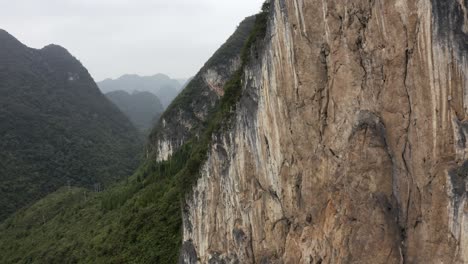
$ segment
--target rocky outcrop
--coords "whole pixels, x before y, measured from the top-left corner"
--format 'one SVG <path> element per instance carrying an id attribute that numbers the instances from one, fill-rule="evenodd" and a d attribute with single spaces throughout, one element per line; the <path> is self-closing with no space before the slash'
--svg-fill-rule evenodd
<path id="1" fill-rule="evenodd" d="M 264 44 L 264 52 L 253 58 L 244 73 L 243 97 L 238 104 L 234 126 L 227 132 L 213 135 L 213 143 L 199 180 L 187 202 L 184 211 L 184 246 L 180 261 L 187 263 L 468 263 L 467 139 L 468 127 L 468 60 L 468 0 L 390 0 L 273 0 L 269 23 L 269 31 Z"/>
<path id="2" fill-rule="evenodd" d="M 197 75 L 193 78 L 165 112 L 151 134 L 149 141 L 151 145 L 149 151 L 155 156 L 157 161 L 162 161 L 166 160 L 193 135 L 198 135 L 203 128 L 208 115 L 212 112 L 220 98 L 224 95 L 223 87 L 230 78 L 240 67 L 240 56 L 243 45 L 249 35 L 255 21 L 255 17 L 249 17 L 240 23 L 238 27 L 231 37 L 221 46 L 202 68 Z"/>

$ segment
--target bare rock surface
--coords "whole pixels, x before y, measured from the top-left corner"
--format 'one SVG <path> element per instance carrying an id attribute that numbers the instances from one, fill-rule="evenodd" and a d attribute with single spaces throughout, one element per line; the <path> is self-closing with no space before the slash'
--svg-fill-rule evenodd
<path id="1" fill-rule="evenodd" d="M 348 0 L 274 0 L 263 54 L 251 62 L 245 71 L 243 96 L 238 105 L 233 129 L 216 136 L 200 178 L 186 206 L 184 216 L 184 250 L 180 262 L 193 263 L 468 263 L 468 203 L 467 198 L 468 166 L 467 160 L 468 106 L 468 0 Z"/>

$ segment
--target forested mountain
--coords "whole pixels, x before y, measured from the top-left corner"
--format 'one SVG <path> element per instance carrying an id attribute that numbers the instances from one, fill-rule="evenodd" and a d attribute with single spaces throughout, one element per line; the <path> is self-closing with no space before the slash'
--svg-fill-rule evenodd
<path id="1" fill-rule="evenodd" d="M 37 200 L 64 185 L 73 185 L 100 189 L 131 173 L 137 164 L 142 141 L 136 129 L 127 118 L 100 91 L 87 71 L 76 58 L 61 46 L 51 45 L 39 50 L 28 48 L 4 30 L 0 30 L 0 190 L 0 219 L 4 218 L 16 210 Z"/>
<path id="2" fill-rule="evenodd" d="M 177 95 L 183 85 L 181 84 L 179 80 L 172 79 L 168 76 L 163 74 L 156 74 L 152 76 L 141 76 L 134 74 L 128 74 L 120 77 L 116 79 L 107 79 L 97 83 L 99 87 L 103 93 L 108 93 L 108 92 L 121 90 L 126 91 L 130 93 L 137 91 L 145 91 L 150 92 L 154 94 L 158 97 L 165 108 L 168 106 Z"/>
<path id="3" fill-rule="evenodd" d="M 102 192 L 91 192 L 78 188 L 63 188 L 8 218 L 0 224 L 0 263 L 153 263 L 210 264 L 258 263 L 265 264 L 294 263 L 332 264 L 337 263 L 388 264 L 415 263 L 468 263 L 468 16 L 468 0 L 405 1 L 267 0 L 259 14 L 244 21 L 165 111 L 150 135 L 144 163 L 129 178 Z M 76 75 L 67 73 L 65 82 L 77 80 Z"/>
<path id="4" fill-rule="evenodd" d="M 190 81 L 193 77 L 189 77 L 191 78 L 180 78 L 176 79 L 181 85 L 180 89 L 178 90 L 183 90 L 184 87 L 185 89 L 185 87 Z"/>
<path id="5" fill-rule="evenodd" d="M 122 90 L 106 93 L 106 97 L 116 105 L 133 123 L 139 130 L 145 133 L 147 132 L 156 124 L 164 110 L 163 106 L 157 96 L 152 93 L 148 92 L 141 92 L 135 91 L 131 94 Z"/>
<path id="6" fill-rule="evenodd" d="M 241 53 L 248 54 L 258 31 L 252 31 L 256 17 L 250 17 L 241 23 L 237 30 L 200 71 L 196 81 L 192 80 L 185 90 L 171 106 L 171 112 L 166 114 L 166 121 L 175 122 L 177 114 L 172 121 L 169 114 L 178 111 L 188 112 L 194 105 L 187 107 L 186 102 L 190 102 L 190 95 L 194 95 L 193 103 L 200 107 L 205 103 L 211 113 L 204 118 L 210 124 L 209 128 L 199 127 L 197 135 L 193 134 L 192 141 L 179 150 L 171 160 L 156 162 L 156 153 L 149 153 L 145 162 L 133 175 L 112 188 L 98 193 L 76 188 L 64 188 L 52 194 L 33 205 L 20 211 L 0 224 L 0 262 L 26 262 L 41 263 L 36 260 L 51 263 L 176 263 L 182 246 L 182 201 L 189 191 L 190 187 L 197 178 L 202 153 L 207 147 L 209 135 L 213 128 L 221 124 L 240 91 L 239 76 L 235 74 L 241 67 Z M 206 73 L 218 71 L 224 83 L 216 83 L 221 90 L 226 83 L 226 100 L 222 102 L 217 90 L 212 90 L 208 79 L 204 78 Z M 265 23 L 263 14 L 257 23 L 257 27 Z M 232 79 L 229 85 L 225 82 Z"/>

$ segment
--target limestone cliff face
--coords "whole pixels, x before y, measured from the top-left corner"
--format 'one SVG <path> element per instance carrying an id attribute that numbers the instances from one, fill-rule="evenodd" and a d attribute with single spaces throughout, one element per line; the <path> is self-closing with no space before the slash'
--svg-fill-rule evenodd
<path id="1" fill-rule="evenodd" d="M 255 20 L 255 17 L 249 17 L 242 21 L 232 36 L 216 52 L 187 86 L 168 108 L 161 118 L 159 123 L 154 130 L 150 137 L 151 149 L 155 154 L 158 161 L 162 161 L 166 160 L 193 135 L 197 135 L 202 128 L 206 119 L 224 93 L 223 86 L 240 67 L 240 55 L 243 44 L 246 40 L 251 30 Z"/>
<path id="2" fill-rule="evenodd" d="M 238 105 L 234 126 L 228 132 L 213 136 L 213 144 L 199 180 L 184 209 L 184 243 L 181 261 L 187 263 L 468 263 L 468 208 L 467 193 L 468 175 L 467 150 L 468 122 L 468 0 L 348 0 L 274 0 L 263 54 L 249 64 L 245 72 L 243 96 Z"/>

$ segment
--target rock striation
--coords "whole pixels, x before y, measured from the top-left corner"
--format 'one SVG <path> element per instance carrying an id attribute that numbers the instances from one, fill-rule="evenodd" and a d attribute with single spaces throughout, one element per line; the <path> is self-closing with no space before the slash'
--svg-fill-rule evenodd
<path id="1" fill-rule="evenodd" d="M 181 263 L 468 263 L 468 207 L 467 194 L 468 174 L 467 149 L 468 123 L 468 0 L 389 0 L 272 0 L 268 32 L 263 45 L 263 52 L 252 57 L 244 72 L 243 95 L 236 109 L 234 124 L 228 131 L 213 135 L 213 143 L 199 179 L 185 205 L 183 241 Z M 163 160 L 174 146 L 174 141 L 157 141 L 157 146 L 167 146 L 159 157 Z"/>

